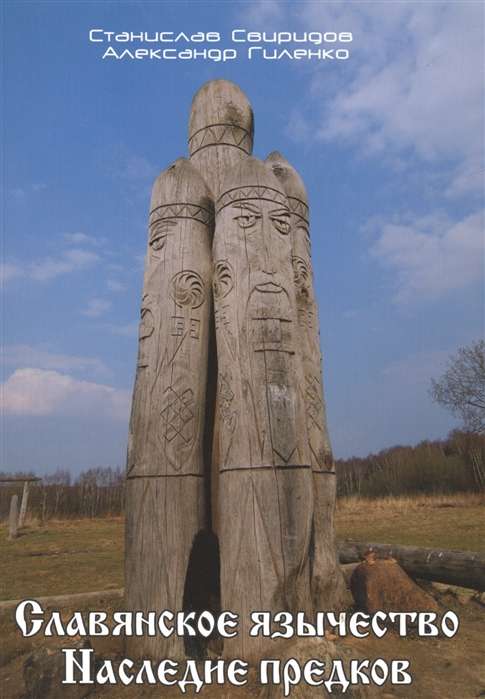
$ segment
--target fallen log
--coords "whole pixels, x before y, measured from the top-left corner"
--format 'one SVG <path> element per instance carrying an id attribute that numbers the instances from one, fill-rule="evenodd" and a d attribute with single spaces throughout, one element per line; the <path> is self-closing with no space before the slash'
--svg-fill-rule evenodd
<path id="1" fill-rule="evenodd" d="M 374 551 L 378 558 L 394 558 L 411 577 L 454 585 L 478 590 L 485 591 L 485 554 L 477 552 L 448 550 L 376 543 L 360 542 L 348 540 L 338 543 L 339 560 L 341 564 L 353 563 L 362 560 L 365 554 L 370 551 Z"/>
<path id="2" fill-rule="evenodd" d="M 40 597 L 35 595 L 27 595 L 22 599 L 0 601 L 0 616 L 5 613 L 9 613 L 13 610 L 23 601 L 27 599 L 31 600 L 35 600 L 42 606 L 44 610 L 51 609 L 65 609 L 89 606 L 93 609 L 99 608 L 102 609 L 104 605 L 108 605 L 116 603 L 124 598 L 124 588 L 108 590 L 51 596 Z"/>
<path id="3" fill-rule="evenodd" d="M 348 581 L 354 569 L 356 564 L 362 560 L 365 554 L 371 550 L 375 552 L 378 558 L 394 557 L 404 570 L 412 577 L 478 590 L 485 591 L 485 554 L 474 552 L 424 548 L 397 545 L 348 541 L 338 543 L 339 560 L 345 577 Z M 124 598 L 124 588 L 92 592 L 43 597 L 32 595 L 27 597 L 36 600 L 46 609 L 53 608 L 67 608 L 89 604 L 93 606 L 114 603 Z M 22 600 L 0 601 L 0 614 L 14 610 Z"/>

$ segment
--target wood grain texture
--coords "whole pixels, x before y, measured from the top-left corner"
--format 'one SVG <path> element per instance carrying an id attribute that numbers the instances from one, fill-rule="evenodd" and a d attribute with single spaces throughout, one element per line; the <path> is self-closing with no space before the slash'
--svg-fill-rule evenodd
<path id="1" fill-rule="evenodd" d="M 197 171 L 187 160 L 179 159 L 159 176 L 153 188 L 149 221 L 149 237 L 145 268 L 136 377 L 133 398 L 127 462 L 125 579 L 127 608 L 133 610 L 183 610 L 189 562 L 197 534 L 207 526 L 206 516 L 207 508 L 205 487 L 204 438 L 209 321 L 212 313 L 210 244 L 213 218 L 212 204 L 207 187 Z M 129 651 L 136 656 L 163 657 L 185 657 L 183 640 L 146 637 L 128 640 Z"/>
<path id="2" fill-rule="evenodd" d="M 336 474 L 328 430 L 324 394 L 318 308 L 313 281 L 308 197 L 302 178 L 286 159 L 279 152 L 273 152 L 267 157 L 266 162 L 283 187 L 287 195 L 291 214 L 291 256 L 297 309 L 299 341 L 297 351 L 303 368 L 304 380 L 302 387 L 314 488 L 314 505 L 312 560 L 312 597 L 315 610 L 339 608 L 345 593 L 345 585 L 337 561 L 334 531 L 334 516 L 336 493 Z"/>
<path id="3" fill-rule="evenodd" d="M 25 481 L 24 483 L 19 516 L 18 526 L 20 530 L 24 526 L 27 512 L 29 493 L 30 489 L 30 485 L 29 481 Z"/>
<path id="4" fill-rule="evenodd" d="M 224 172 L 252 153 L 254 124 L 252 108 L 247 98 L 237 85 L 228 80 L 213 80 L 204 84 L 194 96 L 189 121 L 189 152 L 191 161 L 203 176 L 214 196 L 218 196 L 224 176 Z"/>
<path id="5" fill-rule="evenodd" d="M 405 546 L 389 544 L 349 541 L 339 542 L 338 549 L 340 562 L 346 564 L 361 561 L 368 552 L 372 551 L 376 553 L 377 558 L 394 558 L 407 573 L 412 577 L 444 583 L 485 591 L 485 554 L 480 552 L 461 551 Z"/>
<path id="6" fill-rule="evenodd" d="M 141 315 L 138 358 L 128 445 L 126 523 L 126 598 L 128 610 L 203 610 L 204 596 L 200 590 L 209 580 L 217 609 L 218 544 L 210 528 L 219 535 L 221 607 L 241 614 L 240 635 L 224 644 L 224 654 L 258 661 L 266 651 L 261 639 L 249 639 L 249 615 L 252 610 L 305 612 L 337 606 L 343 582 L 337 566 L 333 534 L 335 479 L 326 422 L 321 373 L 317 313 L 312 280 L 306 194 L 300 178 L 286 161 L 264 163 L 252 157 L 253 116 L 250 104 L 239 88 L 227 80 L 207 82 L 194 97 L 189 124 L 189 161 L 180 159 L 160 175 L 153 188 Z M 145 637 L 128 640 L 128 654 L 136 656 L 182 658 L 189 650 L 181 640 Z M 214 203 L 217 222 L 213 228 Z"/>
<path id="7" fill-rule="evenodd" d="M 14 494 L 11 498 L 10 504 L 9 517 L 9 530 L 8 539 L 12 540 L 18 537 L 18 495 Z"/>
<path id="8" fill-rule="evenodd" d="M 214 267 L 214 296 L 218 361 L 219 489 L 222 607 L 241 614 L 241 634 L 225 644 L 225 655 L 243 653 L 246 658 L 257 658 L 260 651 L 257 640 L 249 645 L 247 633 L 249 612 L 255 610 L 311 610 L 309 554 L 313 508 L 313 489 L 304 406 L 299 389 L 304 377 L 295 351 L 298 340 L 295 294 L 292 282 L 290 216 L 287 199 L 278 181 L 263 162 L 249 156 L 227 172 L 221 194 L 216 203 L 216 224 L 213 249 Z"/>
<path id="9" fill-rule="evenodd" d="M 213 80 L 204 84 L 195 95 L 192 102 L 189 124 L 189 150 L 191 163 L 196 167 L 213 193 L 213 197 L 217 198 L 226 173 L 239 162 L 252 154 L 254 124 L 252 108 L 247 98 L 237 85 L 227 80 Z M 211 528 L 218 534 L 220 530 L 219 507 L 219 435 L 227 430 L 221 419 L 221 412 L 216 394 L 207 407 L 212 420 L 207 429 L 207 438 L 211 440 L 211 448 L 206 451 L 207 462 L 211 464 L 211 471 L 209 484 L 211 507 Z M 214 352 L 210 353 L 208 370 L 209 386 L 217 386 L 217 361 L 215 331 L 215 325 L 212 323 L 212 333 L 209 339 L 210 346 L 214 348 Z"/>

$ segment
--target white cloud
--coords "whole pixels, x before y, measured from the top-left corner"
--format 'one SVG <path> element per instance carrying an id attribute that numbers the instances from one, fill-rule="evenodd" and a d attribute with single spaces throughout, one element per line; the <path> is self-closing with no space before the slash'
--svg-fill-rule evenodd
<path id="1" fill-rule="evenodd" d="M 456 223 L 441 215 L 428 216 L 413 222 L 386 223 L 382 225 L 379 237 L 371 249 L 372 254 L 384 265 L 396 273 L 397 290 L 395 299 L 399 304 L 416 300 L 437 299 L 442 297 L 452 290 L 463 288 L 483 278 L 485 249 L 484 226 L 484 211 L 469 215 Z"/>
<path id="2" fill-rule="evenodd" d="M 82 311 L 83 315 L 94 318 L 99 317 L 104 314 L 111 309 L 112 305 L 111 301 L 105 299 L 99 298 L 94 298 L 89 301 L 86 309 Z"/>
<path id="3" fill-rule="evenodd" d="M 21 268 L 17 265 L 9 263 L 0 263 L 0 281 L 2 284 L 7 282 L 17 277 L 22 276 L 23 272 Z"/>
<path id="4" fill-rule="evenodd" d="M 326 142 L 342 142 L 356 145 L 366 154 L 394 157 L 396 153 L 410 151 L 431 162 L 445 161 L 449 177 L 454 178 L 449 191 L 456 194 L 483 190 L 483 129 L 484 111 L 483 88 L 485 59 L 484 44 L 484 8 L 482 3 L 451 2 L 421 3 L 324 3 L 307 2 L 299 4 L 294 21 L 307 30 L 352 31 L 354 36 L 350 58 L 337 74 L 345 76 L 343 80 L 320 69 L 311 71 L 309 93 L 312 103 L 292 115 L 292 123 L 298 126 L 294 138 L 310 138 Z M 470 174 L 482 171 L 481 180 Z"/>
<path id="5" fill-rule="evenodd" d="M 38 281 L 48 281 L 57 277 L 87 268 L 92 265 L 100 259 L 98 255 L 92 252 L 76 248 L 67 251 L 57 258 L 46 258 L 32 262 L 28 266 L 26 276 Z"/>
<path id="6" fill-rule="evenodd" d="M 0 408 L 5 415 L 41 416 L 58 415 L 98 416 L 118 420 L 126 420 L 129 412 L 130 398 L 129 392 L 93 382 L 82 381 L 56 371 L 31 368 L 23 368 L 15 371 L 1 387 Z"/>
<path id="7" fill-rule="evenodd" d="M 63 237 L 66 242 L 71 245 L 98 245 L 100 241 L 96 237 L 88 235 L 82 232 L 76 232 L 72 233 L 66 233 Z"/>
<path id="8" fill-rule="evenodd" d="M 159 172 L 158 168 L 144 156 L 136 154 L 128 147 L 124 144 L 118 144 L 107 149 L 106 155 L 107 157 L 106 162 L 110 162 L 109 171 L 113 177 L 133 183 L 154 179 Z"/>
<path id="9" fill-rule="evenodd" d="M 256 25 L 261 26 L 265 25 L 269 22 L 274 22 L 284 16 L 283 8 L 281 4 L 278 0 L 261 0 L 251 3 L 245 3 L 243 12 L 241 12 L 241 19 L 242 19 L 251 26 Z"/>
<path id="10" fill-rule="evenodd" d="M 3 363 L 7 366 L 18 368 L 27 366 L 31 368 L 51 370 L 55 370 L 63 372 L 84 372 L 93 373 L 97 375 L 110 375 L 111 371 L 102 360 L 96 358 L 56 353 L 44 347 L 25 345 L 8 345 L 3 348 L 2 357 Z"/>
<path id="11" fill-rule="evenodd" d="M 21 277 L 41 282 L 50 281 L 60 276 L 83 270 L 90 267 L 99 261 L 100 257 L 95 253 L 78 248 L 73 248 L 67 250 L 57 257 L 47 257 L 25 263 L 23 265 L 15 263 L 3 263 L 1 272 L 2 281 L 6 282 L 12 279 Z"/>
<path id="12" fill-rule="evenodd" d="M 450 183 L 445 193 L 450 197 L 458 197 L 468 192 L 472 192 L 483 193 L 485 186 L 485 166 L 482 158 L 478 153 L 475 157 L 471 156 L 458 165 L 454 172 Z"/>

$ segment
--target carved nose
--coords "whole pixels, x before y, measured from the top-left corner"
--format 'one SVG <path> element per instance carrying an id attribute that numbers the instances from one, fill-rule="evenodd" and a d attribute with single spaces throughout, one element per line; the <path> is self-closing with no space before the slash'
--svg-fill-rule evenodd
<path id="1" fill-rule="evenodd" d="M 275 271 L 274 268 L 274 264 L 272 258 L 272 253 L 270 248 L 269 241 L 263 238 L 263 257 L 261 266 L 262 268 L 262 272 L 269 275 L 274 275 Z M 266 234 L 263 230 L 263 236 Z"/>

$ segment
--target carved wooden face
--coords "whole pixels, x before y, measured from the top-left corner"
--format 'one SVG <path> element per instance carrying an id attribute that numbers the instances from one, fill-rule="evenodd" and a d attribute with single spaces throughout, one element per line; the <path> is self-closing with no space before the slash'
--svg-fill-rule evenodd
<path id="1" fill-rule="evenodd" d="M 311 263 L 309 230 L 307 224 L 299 217 L 293 214 L 292 219 L 293 226 L 291 235 L 292 239 L 292 257 L 293 275 L 295 286 L 299 320 L 301 326 L 303 320 L 305 325 L 309 322 L 309 326 L 311 326 L 311 318 L 305 319 L 308 310 L 311 316 L 310 307 L 313 302 L 313 275 Z"/>
<path id="2" fill-rule="evenodd" d="M 294 224 L 292 235 L 293 241 L 293 248 L 296 254 L 301 257 L 310 259 L 311 255 L 311 243 L 308 225 L 300 219 L 297 219 L 297 223 Z"/>
<path id="3" fill-rule="evenodd" d="M 245 250 L 250 272 L 272 277 L 285 272 L 287 268 L 291 246 L 290 233 L 290 216 L 288 208 L 279 203 L 263 199 L 250 199 L 238 201 L 229 205 L 222 212 L 227 226 L 226 241 L 231 234 L 244 243 Z"/>
<path id="4" fill-rule="evenodd" d="M 154 318 L 151 306 L 152 306 L 152 300 L 148 294 L 144 294 L 142 299 L 141 316 L 139 327 L 139 347 L 138 360 L 137 364 L 138 368 L 146 368 L 149 364 L 151 349 L 151 338 L 154 332 Z"/>
<path id="5" fill-rule="evenodd" d="M 177 219 L 161 219 L 154 222 L 150 225 L 149 243 L 150 255 L 152 259 L 157 260 L 162 258 L 164 250 L 169 240 L 172 236 L 177 226 Z"/>
<path id="6" fill-rule="evenodd" d="M 181 252 L 180 244 L 190 247 L 192 236 L 207 236 L 207 225 L 204 223 L 194 218 L 174 218 L 155 219 L 150 225 L 149 232 L 149 262 L 156 262 L 162 260 L 171 260 L 175 256 L 179 257 Z"/>

